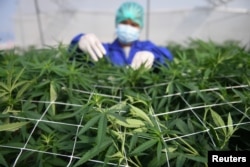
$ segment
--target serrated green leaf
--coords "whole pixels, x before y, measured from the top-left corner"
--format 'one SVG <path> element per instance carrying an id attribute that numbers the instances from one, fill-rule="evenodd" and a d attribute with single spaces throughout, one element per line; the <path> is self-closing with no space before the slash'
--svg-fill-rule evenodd
<path id="1" fill-rule="evenodd" d="M 208 79 L 210 74 L 211 74 L 211 69 L 206 69 L 203 76 L 204 79 Z"/>
<path id="2" fill-rule="evenodd" d="M 1 154 L 0 152 L 0 167 L 2 165 L 6 167 L 8 167 L 9 166 L 5 159 L 4 158 Z"/>
<path id="3" fill-rule="evenodd" d="M 51 129 L 48 125 L 49 124 L 43 123 L 39 123 L 38 126 L 39 128 L 46 132 L 50 134 L 53 133 L 52 127 Z M 58 126 L 58 125 L 57 124 L 57 126 Z"/>
<path id="4" fill-rule="evenodd" d="M 90 129 L 90 127 L 94 126 L 98 121 L 100 119 L 101 115 L 98 115 L 89 120 L 79 132 L 78 135 L 80 135 L 84 133 L 85 132 Z"/>
<path id="5" fill-rule="evenodd" d="M 148 141 L 143 143 L 143 144 L 140 145 L 136 148 L 129 154 L 133 155 L 137 155 L 143 153 L 143 151 L 147 150 L 148 149 L 154 145 L 159 141 L 155 139 L 150 139 L 152 140 L 148 140 Z"/>
<path id="6" fill-rule="evenodd" d="M 160 158 L 160 162 L 157 158 L 158 157 L 153 156 L 151 160 L 150 158 L 150 161 L 147 165 L 147 167 L 162 167 L 167 165 L 167 160 L 169 160 L 170 160 L 169 158 L 171 158 L 173 158 L 171 159 L 175 158 L 177 157 L 172 157 L 173 154 L 170 154 L 168 155 L 168 159 L 167 158 L 165 154 L 162 154 Z"/>
<path id="7" fill-rule="evenodd" d="M 0 125 L 0 131 L 12 131 L 12 132 L 17 130 L 24 126 L 25 125 L 29 123 L 30 122 L 17 122 L 15 123 L 11 123 Z"/>
<path id="8" fill-rule="evenodd" d="M 136 116 L 143 119 L 144 120 L 151 125 L 153 125 L 152 121 L 150 119 L 146 113 L 140 109 L 132 105 L 128 105 L 131 107 L 131 111 L 132 115 Z"/>
<path id="9" fill-rule="evenodd" d="M 114 154 L 109 156 L 109 158 L 123 158 L 123 154 L 119 151 L 115 153 Z"/>
<path id="10" fill-rule="evenodd" d="M 50 84 L 50 100 L 51 102 L 55 102 L 57 98 L 57 93 L 55 89 L 54 83 L 53 80 Z M 51 105 L 52 111 L 52 116 L 56 115 L 56 111 L 55 104 L 53 104 Z"/>
<path id="11" fill-rule="evenodd" d="M 57 94 L 55 88 L 53 80 L 51 83 L 50 81 L 50 101 L 56 101 L 57 97 Z"/>
<path id="12" fill-rule="evenodd" d="M 138 140 L 138 136 L 139 135 L 136 134 L 132 135 L 132 137 L 130 141 L 129 149 L 130 153 L 131 151 L 134 147 L 136 144 Z"/>
<path id="13" fill-rule="evenodd" d="M 5 101 L 9 100 L 7 99 L 9 98 L 3 96 L 8 96 L 9 94 L 9 92 L 2 92 L 4 93 L 0 93 L 0 97 L 2 102 Z M 2 97 L 3 97 L 3 98 L 2 99 Z"/>
<path id="14" fill-rule="evenodd" d="M 14 85 L 12 85 L 11 90 L 12 91 L 17 88 L 27 83 L 29 81 L 20 81 Z"/>
<path id="15" fill-rule="evenodd" d="M 163 109 L 161 108 L 167 105 L 166 103 L 168 99 L 169 98 L 162 98 L 158 104 L 157 105 L 157 109 L 159 110 Z M 155 101 L 157 101 L 156 99 Z"/>
<path id="16" fill-rule="evenodd" d="M 17 100 L 19 98 L 21 98 L 21 97 L 25 91 L 29 89 L 31 85 L 32 81 L 28 81 L 30 82 L 26 82 L 21 88 L 19 88 L 16 96 Z"/>
<path id="17" fill-rule="evenodd" d="M 13 113 L 11 114 L 16 114 L 21 112 L 21 110 L 15 110 L 8 106 L 2 113 L 2 114 Z"/>
<path id="18" fill-rule="evenodd" d="M 115 146 L 114 145 L 110 145 L 108 149 L 107 150 L 104 162 L 104 166 L 105 165 L 110 161 L 110 156 L 112 156 L 117 150 Z"/>
<path id="19" fill-rule="evenodd" d="M 167 152 L 173 153 L 174 152 L 177 150 L 178 146 L 168 146 L 167 148 L 162 151 L 166 152 L 167 149 Z"/>
<path id="20" fill-rule="evenodd" d="M 67 119 L 73 117 L 77 115 L 80 115 L 78 114 L 82 111 L 80 110 L 73 112 L 66 112 L 61 114 L 57 114 L 54 116 L 53 117 L 54 120 L 62 120 Z"/>
<path id="21" fill-rule="evenodd" d="M 101 117 L 99 121 L 97 135 L 97 145 L 101 144 L 101 142 L 105 139 L 107 126 L 107 119 L 106 114 L 103 113 L 101 116 Z"/>
<path id="22" fill-rule="evenodd" d="M 216 126 L 221 127 L 225 126 L 225 124 L 222 118 L 221 117 L 221 116 L 211 109 L 211 113 L 213 120 L 216 125 Z M 224 135 L 226 135 L 226 128 L 222 128 Z"/>
<path id="23" fill-rule="evenodd" d="M 85 135 L 80 135 L 78 136 L 80 140 L 80 143 L 84 143 L 91 144 L 95 142 L 94 138 L 95 140 L 95 137 L 93 137 Z"/>
<path id="24" fill-rule="evenodd" d="M 3 87 L 1 88 L 6 89 L 4 90 L 9 92 L 10 91 L 10 87 L 9 89 L 8 87 L 5 83 L 1 82 L 0 83 L 0 87 Z"/>
<path id="25" fill-rule="evenodd" d="M 63 159 L 55 157 L 54 157 L 50 159 L 49 158 L 48 162 L 52 167 L 59 166 L 67 166 L 68 163 L 67 160 L 63 160 Z M 48 164 L 46 164 L 46 167 L 47 167 Z M 43 166 L 45 166 L 44 164 Z"/>
<path id="26" fill-rule="evenodd" d="M 79 166 L 83 164 L 89 160 L 97 155 L 108 147 L 112 142 L 112 140 L 110 139 L 106 140 L 104 140 L 100 145 L 96 145 L 96 146 L 85 153 L 84 154 L 80 159 L 74 166 L 74 167 Z"/>
<path id="27" fill-rule="evenodd" d="M 24 71 L 24 67 L 18 74 L 14 80 L 12 84 L 14 87 L 11 88 L 14 89 L 16 87 L 18 87 L 14 85 L 18 85 L 16 83 L 19 79 L 23 73 Z"/>
<path id="28" fill-rule="evenodd" d="M 184 133 L 184 134 L 188 132 L 187 126 L 188 127 L 186 123 L 182 120 L 181 119 L 177 119 L 176 121 L 176 125 L 179 130 L 183 133 Z"/>
<path id="29" fill-rule="evenodd" d="M 125 102 L 121 102 L 117 104 L 116 104 L 109 108 L 109 110 L 113 110 L 120 111 L 126 110 L 127 106 Z"/>
<path id="30" fill-rule="evenodd" d="M 190 159 L 194 161 L 204 163 L 204 164 L 207 163 L 207 157 L 203 157 L 199 155 L 185 154 L 184 156 L 188 159 Z"/>
<path id="31" fill-rule="evenodd" d="M 230 135 L 231 136 L 234 132 L 233 123 L 232 118 L 230 112 L 228 115 L 228 119 L 227 123 L 228 127 L 228 135 Z"/>
<path id="32" fill-rule="evenodd" d="M 136 128 L 145 127 L 145 123 L 142 121 L 137 119 L 133 119 L 127 118 L 125 123 L 121 121 L 117 120 L 117 123 L 122 126 L 129 128 Z"/>
<path id="33" fill-rule="evenodd" d="M 192 123 L 192 119 L 188 118 L 188 124 L 187 122 L 188 125 L 188 129 L 191 131 L 189 132 L 194 132 L 194 127 Z"/>
<path id="34" fill-rule="evenodd" d="M 113 123 L 117 123 L 117 121 L 122 122 L 126 124 L 127 123 L 125 117 L 122 117 L 121 115 L 114 113 L 110 113 L 106 116 L 109 118 L 113 121 L 115 122 Z"/>
<path id="35" fill-rule="evenodd" d="M 173 81 L 169 82 L 165 92 L 168 94 L 172 94 L 174 89 L 173 85 Z"/>
<path id="36" fill-rule="evenodd" d="M 160 140 L 157 144 L 157 159 L 159 162 L 161 157 L 162 151 L 162 144 Z"/>
<path id="37" fill-rule="evenodd" d="M 186 160 L 185 156 L 182 155 L 184 154 L 180 154 L 177 156 L 176 163 L 176 167 L 183 167 Z"/>
<path id="38" fill-rule="evenodd" d="M 243 93 L 235 89 L 232 89 L 234 93 L 238 96 L 239 96 L 242 101 L 245 101 L 247 98 Z"/>
<path id="39" fill-rule="evenodd" d="M 140 133 L 148 131 L 147 130 L 147 128 L 146 127 L 142 127 L 140 128 L 135 128 L 133 131 L 133 133 Z"/>
<path id="40" fill-rule="evenodd" d="M 218 135 L 215 130 L 214 128 L 210 127 L 210 129 L 209 129 L 213 137 L 213 139 L 215 143 L 215 144 L 218 148 L 220 145 L 220 143 Z"/>

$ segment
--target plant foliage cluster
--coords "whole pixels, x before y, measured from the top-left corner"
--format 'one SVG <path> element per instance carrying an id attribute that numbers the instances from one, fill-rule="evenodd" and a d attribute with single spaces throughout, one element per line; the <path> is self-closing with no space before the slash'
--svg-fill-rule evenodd
<path id="1" fill-rule="evenodd" d="M 0 65 L 0 166 L 38 166 L 42 167 L 63 166 L 150 166 L 207 166 L 207 150 L 250 150 L 249 138 L 240 133 L 249 134 L 250 124 L 250 52 L 240 47 L 235 42 L 230 42 L 220 45 L 210 42 L 194 40 L 186 47 L 174 44 L 169 46 L 174 56 L 174 61 L 164 66 L 158 66 L 151 70 L 142 68 L 135 70 L 123 67 L 115 67 L 104 60 L 95 64 L 83 63 L 88 60 L 78 61 L 69 61 L 68 51 L 61 44 L 58 48 L 32 49 L 19 53 L 12 51 L 1 52 Z M 83 59 L 89 59 L 85 55 Z"/>

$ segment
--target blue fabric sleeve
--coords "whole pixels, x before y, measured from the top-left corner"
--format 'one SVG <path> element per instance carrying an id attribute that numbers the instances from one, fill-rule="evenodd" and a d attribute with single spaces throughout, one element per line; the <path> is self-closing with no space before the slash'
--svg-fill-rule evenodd
<path id="1" fill-rule="evenodd" d="M 79 34 L 72 39 L 70 44 L 69 49 L 70 52 L 79 51 L 80 49 L 78 47 L 78 43 L 80 39 L 84 34 L 80 33 L 82 34 Z"/>
<path id="2" fill-rule="evenodd" d="M 153 43 L 149 41 L 145 41 L 143 42 L 142 42 L 140 46 L 142 49 L 143 50 L 147 50 L 153 53 L 155 57 L 155 64 L 164 64 L 166 60 L 171 61 L 173 60 L 173 56 L 171 52 L 165 47 L 157 46 Z"/>
<path id="3" fill-rule="evenodd" d="M 153 48 L 152 52 L 155 56 L 155 60 L 153 64 L 153 72 L 157 73 L 160 72 L 158 68 L 156 68 L 162 65 L 166 67 L 167 67 L 167 63 L 165 62 L 169 61 L 169 62 L 173 61 L 173 56 L 171 52 L 165 47 L 162 47 L 158 46 L 154 48 Z"/>
<path id="4" fill-rule="evenodd" d="M 72 61 L 72 60 L 81 61 L 82 57 L 84 52 L 78 47 L 78 43 L 80 39 L 84 34 L 80 33 L 82 34 L 79 34 L 72 39 L 68 49 L 68 51 L 70 55 L 69 60 Z"/>
<path id="5" fill-rule="evenodd" d="M 163 47 L 158 47 L 157 50 L 159 51 L 157 51 L 160 56 L 159 55 L 158 60 L 161 64 L 165 63 L 166 59 L 170 61 L 174 60 L 173 59 L 173 55 L 172 54 L 167 48 Z"/>

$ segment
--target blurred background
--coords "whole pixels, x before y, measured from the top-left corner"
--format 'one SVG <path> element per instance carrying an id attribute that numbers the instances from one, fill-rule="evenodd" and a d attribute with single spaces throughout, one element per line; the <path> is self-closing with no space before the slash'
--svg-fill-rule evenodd
<path id="1" fill-rule="evenodd" d="M 0 0 L 0 49 L 7 49 L 15 46 L 25 48 L 32 46 L 39 48 L 47 46 L 55 46 L 61 43 L 66 45 L 70 43 L 71 39 L 76 35 L 80 33 L 94 33 L 99 37 L 102 42 L 112 42 L 115 37 L 115 13 L 117 9 L 125 0 Z M 142 5 L 145 10 L 145 26 L 141 35 L 141 40 L 150 39 L 156 44 L 165 46 L 171 42 L 183 44 L 187 43 L 190 38 L 197 39 L 201 39 L 206 41 L 211 40 L 218 43 L 222 43 L 228 40 L 235 40 L 240 42 L 242 46 L 250 48 L 250 0 L 164 0 L 134 0 Z"/>

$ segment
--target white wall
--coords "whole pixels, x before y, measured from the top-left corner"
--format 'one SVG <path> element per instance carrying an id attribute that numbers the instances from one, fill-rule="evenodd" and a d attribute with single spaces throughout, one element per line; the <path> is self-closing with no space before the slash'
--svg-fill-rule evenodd
<path id="1" fill-rule="evenodd" d="M 250 0 L 229 0 L 228 4 L 223 4 L 221 0 L 174 0 L 150 0 L 150 8 L 149 27 L 145 27 L 141 35 L 141 39 L 146 39 L 147 37 L 151 40 L 160 45 L 165 45 L 171 41 L 182 43 L 188 40 L 188 38 L 198 38 L 206 40 L 210 39 L 217 42 L 222 42 L 226 40 L 237 40 L 241 41 L 242 45 L 247 45 L 250 49 Z M 115 38 L 114 19 L 115 11 L 124 0 L 37 0 L 39 4 L 40 14 L 42 26 L 41 29 L 45 45 L 56 45 L 60 42 L 67 45 L 75 35 L 81 32 L 87 33 L 92 32 L 96 34 L 104 42 L 111 42 Z M 31 45 L 41 46 L 42 43 L 39 29 L 34 0 L 19 0 L 15 16 L 13 20 L 15 24 L 14 30 L 16 39 L 15 43 L 19 46 L 24 47 Z M 147 13 L 147 0 L 135 0 L 143 5 Z M 218 5 L 213 5 L 210 1 L 216 2 Z M 145 32 L 149 32 L 148 36 Z"/>

